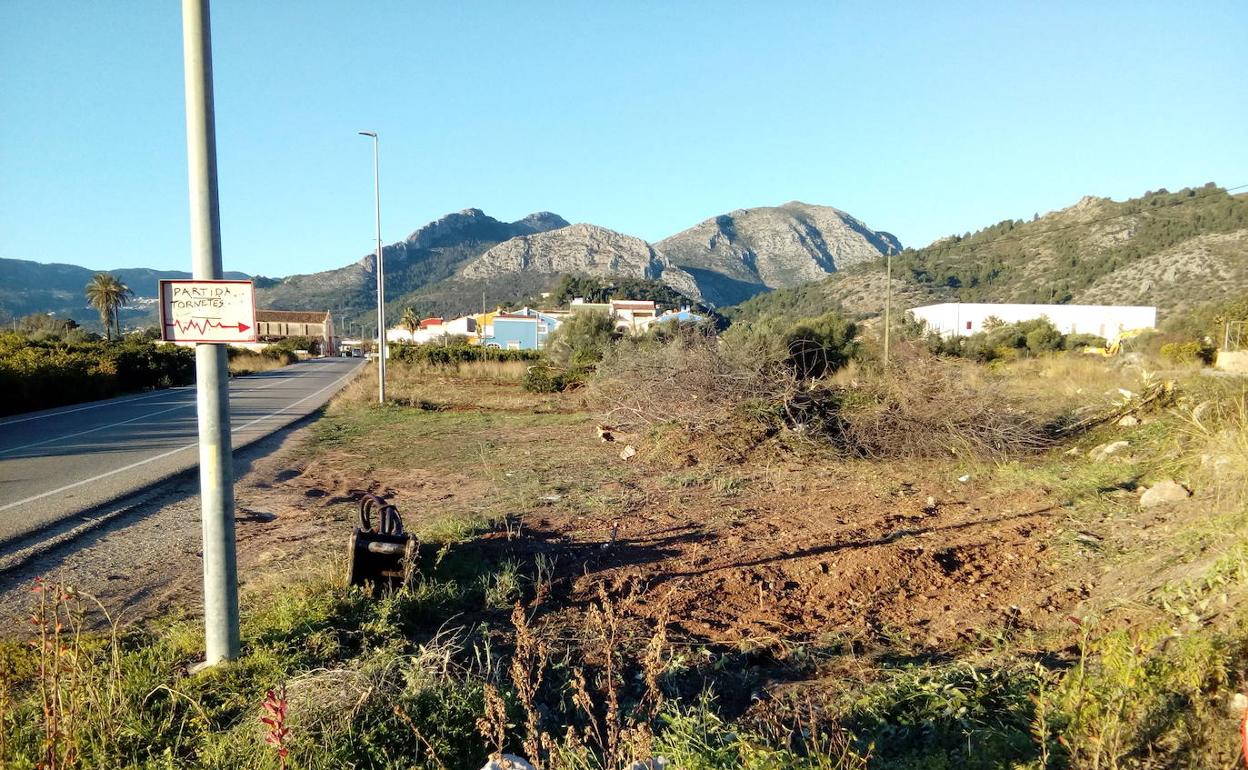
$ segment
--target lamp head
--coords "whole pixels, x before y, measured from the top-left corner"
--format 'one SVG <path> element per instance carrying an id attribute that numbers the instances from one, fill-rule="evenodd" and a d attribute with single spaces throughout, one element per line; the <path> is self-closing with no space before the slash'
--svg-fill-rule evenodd
<path id="1" fill-rule="evenodd" d="M 374 138 L 377 138 L 377 133 L 370 131 L 360 131 L 359 134 L 362 135 Z"/>

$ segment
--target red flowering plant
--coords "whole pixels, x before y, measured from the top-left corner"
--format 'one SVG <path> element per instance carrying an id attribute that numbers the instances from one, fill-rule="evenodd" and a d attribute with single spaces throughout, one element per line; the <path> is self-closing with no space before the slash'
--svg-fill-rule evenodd
<path id="1" fill-rule="evenodd" d="M 261 721 L 268 729 L 265 739 L 266 743 L 273 746 L 279 758 L 279 767 L 283 770 L 287 768 L 289 750 L 286 744 L 286 739 L 290 731 L 285 725 L 288 705 L 284 682 L 275 690 L 269 690 L 262 705 L 267 715 L 261 717 Z"/>

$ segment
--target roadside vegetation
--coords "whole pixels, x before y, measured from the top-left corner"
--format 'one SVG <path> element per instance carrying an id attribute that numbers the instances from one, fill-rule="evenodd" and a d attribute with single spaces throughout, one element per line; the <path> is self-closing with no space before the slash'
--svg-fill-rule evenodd
<path id="1" fill-rule="evenodd" d="M 162 343 L 154 330 L 132 333 L 114 341 L 104 340 L 77 327 L 62 322 L 58 324 L 41 324 L 37 329 L 0 332 L 0 390 L 6 395 L 0 405 L 1 416 L 108 398 L 146 390 L 190 385 L 194 382 L 195 353 L 193 349 Z M 237 376 L 272 370 L 297 362 L 298 358 L 290 347 L 270 346 L 259 352 L 230 348 L 229 353 L 229 373 Z"/>
<path id="2" fill-rule="evenodd" d="M 132 335 L 116 342 L 107 342 L 73 327 L 57 330 L 0 332 L 0 391 L 6 395 L 0 402 L 0 416 L 112 397 L 135 391 L 191 384 L 194 376 L 194 354 L 192 350 L 155 342 L 149 335 Z"/>
<path id="3" fill-rule="evenodd" d="M 979 346 L 993 356 L 933 348 L 918 332 L 896 343 L 886 369 L 875 336 L 836 314 L 742 325 L 717 338 L 708 329 L 673 327 L 642 338 L 621 338 L 590 315 L 563 328 L 542 361 L 396 348 L 385 406 L 372 403 L 377 384 L 370 367 L 332 403 L 282 485 L 296 505 L 347 518 L 360 489 L 384 494 L 397 504 L 421 546 L 410 584 L 377 598 L 344 584 L 343 563 L 293 562 L 247 586 L 241 660 L 194 674 L 201 630 L 190 618 L 114 627 L 86 595 L 48 580 L 34 587 L 31 632 L 0 648 L 0 764 L 13 767 L 480 768 L 492 754 L 515 753 L 548 770 L 626 768 L 659 756 L 675 768 L 813 768 L 910 770 L 950 768 L 1228 768 L 1237 766 L 1248 640 L 1248 389 L 1148 346 L 1111 357 L 1085 354 L 1041 325 L 990 331 Z M 534 387 L 535 372 L 577 377 L 560 388 Z"/>

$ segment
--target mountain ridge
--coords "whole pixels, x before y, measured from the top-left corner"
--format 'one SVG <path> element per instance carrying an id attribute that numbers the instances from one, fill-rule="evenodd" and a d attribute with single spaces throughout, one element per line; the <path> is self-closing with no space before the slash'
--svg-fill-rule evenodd
<path id="1" fill-rule="evenodd" d="M 131 304 L 121 309 L 122 324 L 155 323 L 158 282 L 163 279 L 187 279 L 192 277 L 191 272 L 145 268 L 121 268 L 94 270 L 68 263 L 44 263 L 31 260 L 0 258 L 0 317 L 16 318 L 33 313 L 50 313 L 59 318 L 71 318 L 85 326 L 98 327 L 98 314 L 87 302 L 84 291 L 86 285 L 94 275 L 101 272 L 111 274 L 131 289 L 136 294 Z M 247 274 L 230 271 L 224 276 L 231 279 L 247 279 Z"/>
<path id="2" fill-rule="evenodd" d="M 1030 220 L 1004 220 L 968 235 L 943 237 L 920 249 L 905 249 L 893 259 L 895 309 L 941 301 L 1043 303 L 1134 304 L 1157 306 L 1161 324 L 1176 319 L 1202 304 L 1225 301 L 1248 292 L 1248 194 L 1233 195 L 1212 183 L 1172 193 L 1163 189 L 1122 201 L 1088 195 L 1073 204 Z M 750 322 L 768 316 L 790 320 L 836 309 L 861 318 L 880 314 L 884 299 L 884 260 L 876 260 L 814 283 L 777 291 L 745 302 L 727 312 L 734 320 Z"/>
<path id="3" fill-rule="evenodd" d="M 839 209 L 793 201 L 778 206 L 740 209 L 708 219 L 657 244 L 591 223 L 572 224 L 550 211 L 536 211 L 510 223 L 499 220 L 474 207 L 445 214 L 382 248 L 386 262 L 387 308 L 392 313 L 410 306 L 421 314 L 457 314 L 496 304 L 518 301 L 549 289 L 564 274 L 660 281 L 695 302 L 722 305 L 763 292 L 817 278 L 899 247 L 895 237 L 871 228 Z M 275 309 L 326 308 L 346 322 L 371 323 L 375 315 L 376 256 L 372 251 L 335 269 L 276 278 L 255 275 L 258 305 Z M 89 325 L 92 317 L 84 302 L 66 303 L 63 295 L 59 307 Z M 33 312 L 39 302 L 25 304 L 19 309 Z M 15 283 L 38 282 L 29 278 Z"/>

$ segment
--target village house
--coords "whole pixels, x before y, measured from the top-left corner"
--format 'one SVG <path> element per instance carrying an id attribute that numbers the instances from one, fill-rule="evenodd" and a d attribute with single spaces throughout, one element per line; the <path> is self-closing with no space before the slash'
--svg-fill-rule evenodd
<path id="1" fill-rule="evenodd" d="M 438 343 L 455 339 L 466 339 L 469 344 L 479 344 L 499 349 L 532 350 L 544 348 L 549 337 L 567 317 L 579 312 L 600 312 L 611 318 L 619 331 L 629 335 L 641 334 L 654 323 L 660 321 L 694 321 L 703 319 L 687 307 L 659 316 L 654 301 L 638 300 L 614 300 L 604 303 L 585 302 L 583 298 L 574 298 L 567 309 L 541 310 L 527 307 L 510 311 L 499 310 L 447 320 L 441 317 L 432 317 L 421 320 L 416 331 L 400 326 L 387 329 L 387 341 L 394 343 Z"/>
<path id="2" fill-rule="evenodd" d="M 504 349 L 536 350 L 544 347 L 550 334 L 558 327 L 560 320 L 544 312 L 525 307 L 518 311 L 495 313 L 488 335 L 483 337 L 482 341 L 486 346 Z"/>
<path id="3" fill-rule="evenodd" d="M 448 342 L 455 338 L 463 337 L 472 338 L 477 334 L 477 319 L 471 315 L 446 321 L 443 317 L 432 317 L 420 320 L 417 330 L 411 330 L 402 325 L 387 329 L 387 342 L 404 343 L 416 344 Z"/>
<path id="4" fill-rule="evenodd" d="M 335 331 L 333 315 L 327 311 L 291 311 L 256 309 L 256 327 L 257 343 L 242 345 L 244 347 L 260 349 L 268 345 L 292 339 L 306 338 L 310 341 L 308 352 L 313 356 L 332 355 L 337 349 L 338 340 Z"/>
<path id="5" fill-rule="evenodd" d="M 630 300 L 611 300 L 609 304 L 611 316 L 615 322 L 616 330 L 626 334 L 635 335 L 644 333 L 657 318 L 656 303 L 652 301 Z"/>

